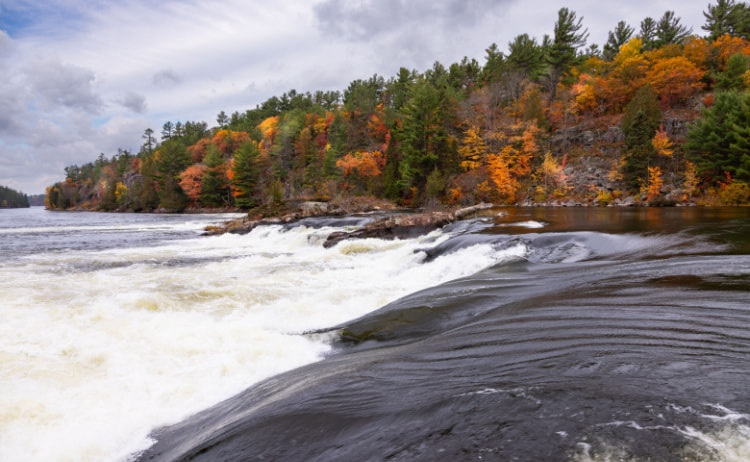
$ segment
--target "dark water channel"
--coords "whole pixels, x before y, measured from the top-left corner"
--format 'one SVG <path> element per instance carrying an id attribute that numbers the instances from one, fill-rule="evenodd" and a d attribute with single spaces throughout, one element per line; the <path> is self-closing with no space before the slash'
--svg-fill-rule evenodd
<path id="1" fill-rule="evenodd" d="M 426 253 L 427 260 L 474 244 L 491 242 L 498 251 L 513 246 L 526 246 L 526 255 L 472 276 L 407 296 L 361 319 L 337 327 L 336 352 L 323 361 L 275 377 L 154 436 L 157 442 L 140 460 L 252 461 L 416 460 L 581 461 L 737 461 L 750 459 L 750 208 L 593 209 L 502 209 L 452 225 L 455 236 Z"/>

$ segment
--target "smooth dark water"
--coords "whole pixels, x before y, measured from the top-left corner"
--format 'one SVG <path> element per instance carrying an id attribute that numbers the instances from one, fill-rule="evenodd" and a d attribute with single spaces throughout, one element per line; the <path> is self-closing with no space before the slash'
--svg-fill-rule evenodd
<path id="1" fill-rule="evenodd" d="M 491 244 L 498 252 L 523 245 L 524 256 L 495 266 L 474 275 L 409 295 L 375 312 L 334 329 L 337 334 L 334 353 L 322 361 L 273 377 L 179 424 L 154 433 L 157 442 L 139 460 L 195 460 L 206 461 L 299 460 L 310 461 L 355 460 L 684 461 L 741 461 L 750 457 L 750 208 L 550 209 L 506 209 L 452 225 L 452 238 L 425 251 L 427 261 L 480 244 Z"/>

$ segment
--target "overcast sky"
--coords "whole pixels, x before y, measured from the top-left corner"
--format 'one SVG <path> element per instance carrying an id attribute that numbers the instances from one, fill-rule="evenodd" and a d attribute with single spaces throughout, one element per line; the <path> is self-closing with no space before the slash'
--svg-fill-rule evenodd
<path id="1" fill-rule="evenodd" d="M 446 66 L 466 56 L 484 64 L 485 50 L 494 41 L 504 52 L 514 36 L 526 32 L 540 40 L 545 33 L 551 35 L 559 8 L 566 6 L 577 13 L 590 33 L 589 42 L 601 45 L 619 20 L 625 20 L 637 29 L 644 16 L 657 18 L 670 9 L 700 36 L 708 1 L 631 0 L 608 2 L 590 0 L 550 1 L 490 0 L 232 0 L 214 1 L 130 0 L 0 0 L 0 183 L 30 194 L 43 193 L 45 186 L 64 179 L 64 166 L 91 162 L 102 152 L 109 157 L 120 148 L 138 152 L 144 128 L 152 128 L 158 134 L 165 121 L 204 121 L 214 127 L 218 111 L 241 112 L 293 88 L 300 92 L 320 90 L 344 90 L 353 79 L 367 78 L 376 73 L 389 79 L 402 67 L 424 71 L 437 60 Z"/>

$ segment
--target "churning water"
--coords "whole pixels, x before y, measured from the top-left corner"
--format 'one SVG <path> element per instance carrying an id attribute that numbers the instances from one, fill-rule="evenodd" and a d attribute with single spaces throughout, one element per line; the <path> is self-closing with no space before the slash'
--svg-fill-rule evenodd
<path id="1" fill-rule="evenodd" d="M 448 238 L 440 232 L 410 241 L 351 241 L 327 250 L 321 246 L 328 233 L 341 228 L 262 227 L 245 236 L 200 237 L 204 225 L 229 218 L 215 215 L 140 215 L 49 212 L 37 209 L 0 211 L 0 295 L 0 461 L 119 461 L 152 444 L 148 436 L 154 428 L 176 422 L 270 376 L 321 359 L 330 349 L 330 335 L 304 335 L 308 331 L 329 327 L 357 317 L 411 292 L 473 273 L 521 253 L 520 247 L 496 253 L 489 245 L 473 247 L 426 264 L 420 248 L 435 246 Z"/>
<path id="2" fill-rule="evenodd" d="M 296 227 L 263 226 L 244 236 L 199 237 L 202 227 L 225 216 L 54 213 L 35 209 L 0 212 L 0 461 L 244 460 L 316 460 L 731 461 L 750 460 L 750 215 L 748 209 L 510 209 L 458 223 L 417 239 L 344 241 L 327 250 L 322 245 L 328 233 L 364 223 L 369 218 L 308 220 Z"/>

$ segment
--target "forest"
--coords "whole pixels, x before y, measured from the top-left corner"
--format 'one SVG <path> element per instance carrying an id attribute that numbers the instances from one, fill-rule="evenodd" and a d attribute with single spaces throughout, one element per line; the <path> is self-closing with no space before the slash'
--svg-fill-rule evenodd
<path id="1" fill-rule="evenodd" d="M 65 180 L 47 187 L 45 204 L 48 209 L 87 209 L 111 211 L 140 211 L 273 207 L 304 200 L 328 201 L 354 197 L 386 199 L 405 207 L 459 206 L 485 201 L 501 204 L 539 205 L 595 205 L 748 204 L 750 197 L 750 10 L 745 2 L 718 0 L 703 11 L 705 23 L 697 34 L 669 10 L 657 19 L 647 17 L 635 26 L 622 21 L 614 25 L 604 46 L 587 45 L 588 31 L 576 12 L 561 7 L 551 33 L 539 39 L 521 33 L 503 48 L 493 43 L 487 48 L 484 63 L 468 58 L 446 66 L 438 62 L 423 72 L 402 68 L 391 78 L 376 75 L 351 82 L 344 91 L 288 92 L 271 98 L 242 113 L 219 112 L 214 126 L 194 121 L 165 122 L 159 132 L 146 128 L 139 153 L 121 150 L 109 157 L 102 153 L 92 162 L 65 168 Z"/>
<path id="2" fill-rule="evenodd" d="M 8 187 L 0 185 L 0 208 L 26 208 L 30 206 L 28 196 L 22 193 Z"/>

